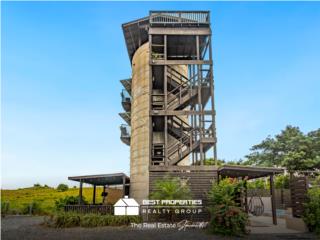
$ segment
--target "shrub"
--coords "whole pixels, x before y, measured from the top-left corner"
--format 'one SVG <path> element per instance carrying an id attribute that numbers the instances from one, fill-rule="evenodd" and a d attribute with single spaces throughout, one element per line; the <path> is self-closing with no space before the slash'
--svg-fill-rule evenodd
<path id="1" fill-rule="evenodd" d="M 172 200 L 177 199 L 189 199 L 191 195 L 190 189 L 186 181 L 184 181 L 179 178 L 173 178 L 166 176 L 165 178 L 157 180 L 155 183 L 155 186 L 156 190 L 151 193 L 150 196 L 151 199 Z"/>
<path id="2" fill-rule="evenodd" d="M 64 184 L 59 184 L 57 188 L 58 191 L 63 192 L 68 190 L 69 189 L 68 185 Z"/>
<path id="3" fill-rule="evenodd" d="M 36 201 L 32 201 L 34 202 L 24 204 L 21 211 L 22 214 L 29 214 L 36 215 L 45 213 L 45 212 L 42 208 L 40 203 Z"/>
<path id="4" fill-rule="evenodd" d="M 65 228 L 69 227 L 73 227 L 80 226 L 80 215 L 74 213 L 70 213 L 60 212 L 55 215 L 51 216 L 51 218 L 46 222 L 48 226 L 51 226 L 59 228 L 65 227 Z"/>
<path id="5" fill-rule="evenodd" d="M 209 193 L 209 199 L 211 218 L 209 225 L 209 232 L 216 233 L 224 235 L 231 235 L 240 236 L 247 233 L 246 226 L 248 222 L 248 216 L 239 205 L 238 201 L 240 196 L 240 192 L 244 184 L 240 181 L 229 179 L 224 179 L 219 182 L 219 184 L 215 183 Z"/>
<path id="6" fill-rule="evenodd" d="M 75 205 L 79 203 L 79 196 L 67 196 L 63 198 L 59 198 L 59 199 L 55 201 L 55 209 L 59 211 L 64 209 L 64 206 L 67 205 Z M 82 203 L 84 204 L 88 204 L 88 203 L 83 196 L 82 199 Z"/>
<path id="7" fill-rule="evenodd" d="M 283 188 L 285 189 L 289 189 L 289 175 L 278 175 L 280 176 L 276 176 L 275 179 L 275 188 L 279 189 Z"/>
<path id="8" fill-rule="evenodd" d="M 5 215 L 9 213 L 10 209 L 10 203 L 8 202 L 1 202 L 1 215 Z"/>
<path id="9" fill-rule="evenodd" d="M 46 219 L 46 225 L 48 226 L 60 228 L 75 227 L 81 226 L 82 227 L 89 227 L 110 226 L 125 226 L 131 223 L 137 223 L 141 222 L 140 216 L 119 216 L 109 215 L 91 214 L 87 214 L 69 213 L 61 212 L 52 216 L 48 219 Z"/>
<path id="10" fill-rule="evenodd" d="M 248 189 L 268 189 L 269 187 L 264 179 L 254 179 L 256 180 L 248 181 L 247 184 Z"/>
<path id="11" fill-rule="evenodd" d="M 307 195 L 307 199 L 308 197 L 307 203 L 304 204 L 304 214 L 303 219 L 307 225 L 310 231 L 313 231 L 320 235 L 320 188 L 309 188 Z"/>

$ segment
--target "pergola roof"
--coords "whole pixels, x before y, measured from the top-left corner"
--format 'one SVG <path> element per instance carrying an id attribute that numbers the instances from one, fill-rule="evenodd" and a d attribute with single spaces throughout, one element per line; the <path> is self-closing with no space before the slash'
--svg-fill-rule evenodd
<path id="1" fill-rule="evenodd" d="M 225 165 L 221 167 L 220 167 L 218 171 L 219 175 L 223 177 L 235 177 L 233 178 L 240 177 L 248 177 L 248 179 L 251 179 L 264 177 L 276 174 L 284 173 L 284 169 L 280 168 L 262 167 L 239 166 L 237 165 Z"/>
<path id="2" fill-rule="evenodd" d="M 130 179 L 126 174 L 122 173 L 113 173 L 111 174 L 92 175 L 78 176 L 68 177 L 68 180 L 76 181 L 89 184 L 100 186 L 111 185 L 118 185 L 123 184 L 123 181 L 125 181 L 125 183 L 129 183 L 130 181 Z"/>

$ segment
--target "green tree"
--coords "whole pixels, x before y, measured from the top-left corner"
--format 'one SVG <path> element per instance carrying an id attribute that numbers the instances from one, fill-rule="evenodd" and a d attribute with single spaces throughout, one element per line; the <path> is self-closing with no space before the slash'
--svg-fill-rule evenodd
<path id="1" fill-rule="evenodd" d="M 255 145 L 250 149 L 253 152 L 246 156 L 247 160 L 243 164 L 250 165 L 285 167 L 289 170 L 312 170 L 320 168 L 320 129 L 304 134 L 298 127 L 288 126 L 281 132 L 273 138 L 269 136 L 259 144 Z"/>
<path id="2" fill-rule="evenodd" d="M 283 188 L 285 189 L 289 189 L 289 185 L 290 179 L 289 175 L 279 175 L 275 177 L 274 185 L 275 183 L 275 188 L 279 189 Z"/>
<path id="3" fill-rule="evenodd" d="M 320 188 L 316 187 L 315 188 L 311 188 L 308 190 L 307 197 L 307 202 L 304 204 L 304 208 L 303 219 L 307 225 L 310 231 L 315 231 L 320 237 Z"/>
<path id="4" fill-rule="evenodd" d="M 181 199 L 189 199 L 191 196 L 191 194 L 189 186 L 187 185 L 187 181 L 183 180 L 179 178 L 173 178 L 166 176 L 165 178 L 157 180 L 155 183 L 155 186 L 156 190 L 150 193 L 150 199 L 170 200 Z"/>
<path id="5" fill-rule="evenodd" d="M 216 165 L 220 166 L 225 164 L 225 160 L 219 160 L 221 159 L 214 160 L 213 158 L 209 158 L 204 160 L 204 165 L 213 165 L 218 164 Z"/>
<path id="6" fill-rule="evenodd" d="M 226 235 L 242 235 L 247 233 L 246 226 L 248 222 L 248 216 L 246 212 L 240 207 L 239 200 L 243 186 L 243 181 L 239 181 L 235 179 L 226 178 L 217 183 L 214 184 L 208 195 L 209 201 L 209 209 L 211 213 L 211 219 L 209 225 L 209 229 L 212 233 L 216 233 Z"/>
<path id="7" fill-rule="evenodd" d="M 268 185 L 266 181 L 265 180 L 265 179 L 258 178 L 260 179 L 255 179 L 251 181 L 248 181 L 247 184 L 248 189 L 268 189 L 269 186 Z"/>
<path id="8" fill-rule="evenodd" d="M 60 183 L 62 184 L 60 184 L 57 186 L 57 190 L 61 192 L 67 191 L 69 189 L 68 185 L 64 184 Z"/>

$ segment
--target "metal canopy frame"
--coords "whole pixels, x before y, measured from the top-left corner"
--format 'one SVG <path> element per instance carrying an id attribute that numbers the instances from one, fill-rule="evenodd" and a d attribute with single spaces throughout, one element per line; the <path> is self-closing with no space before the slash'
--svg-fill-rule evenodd
<path id="1" fill-rule="evenodd" d="M 95 200 L 96 198 L 96 186 L 103 186 L 103 192 L 105 192 L 105 190 L 106 186 L 115 185 L 122 185 L 123 189 L 123 197 L 126 193 L 126 189 L 129 187 L 130 183 L 130 179 L 126 174 L 122 173 L 112 173 L 112 174 L 90 175 L 78 176 L 74 176 L 68 177 L 68 180 L 76 181 L 79 182 L 79 204 L 80 206 L 83 202 L 82 201 L 83 183 L 89 184 L 93 185 L 93 204 L 96 204 Z"/>
<path id="2" fill-rule="evenodd" d="M 274 225 L 277 225 L 276 205 L 275 198 L 274 176 L 277 174 L 281 174 L 284 173 L 284 169 L 280 168 L 258 167 L 239 166 L 229 165 L 224 165 L 218 169 L 218 182 L 220 178 L 221 177 L 241 178 L 246 181 L 252 179 L 264 177 L 269 177 L 270 187 L 271 202 L 273 222 Z M 247 184 L 245 184 L 245 204 L 246 210 L 248 210 L 247 195 Z"/>
<path id="3" fill-rule="evenodd" d="M 220 167 L 218 171 L 219 175 L 223 177 L 231 177 L 235 178 L 242 177 L 248 177 L 248 180 L 257 178 L 266 177 L 271 175 L 280 174 L 284 173 L 284 169 L 280 168 L 260 167 L 239 166 L 231 165 L 225 165 L 221 167 Z"/>
<path id="4" fill-rule="evenodd" d="M 125 183 L 129 183 L 130 181 L 130 179 L 126 174 L 122 173 L 113 173 L 111 174 L 89 175 L 79 176 L 74 176 L 68 177 L 68 180 L 70 180 L 84 183 L 94 185 L 100 186 L 107 185 L 118 185 L 123 183 L 123 180 L 125 180 Z"/>

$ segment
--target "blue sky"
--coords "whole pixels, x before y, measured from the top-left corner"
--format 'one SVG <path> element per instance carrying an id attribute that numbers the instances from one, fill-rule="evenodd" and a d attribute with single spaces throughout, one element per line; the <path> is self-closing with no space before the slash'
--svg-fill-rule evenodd
<path id="1" fill-rule="evenodd" d="M 149 10 L 210 10 L 212 22 L 215 76 L 215 92 L 217 115 L 218 157 L 227 160 L 236 160 L 249 153 L 249 148 L 269 135 L 274 135 L 289 124 L 298 126 L 305 132 L 319 128 L 320 118 L 320 2 L 184 2 L 2 2 L 2 63 L 2 188 L 11 188 L 29 186 L 36 183 L 55 185 L 61 182 L 72 183 L 67 181 L 67 176 L 119 172 L 129 173 L 129 147 L 121 143 L 119 128 L 122 121 L 117 113 L 122 111 L 120 99 L 121 85 L 118 80 L 130 77 L 131 69 L 120 24 L 148 15 Z"/>

